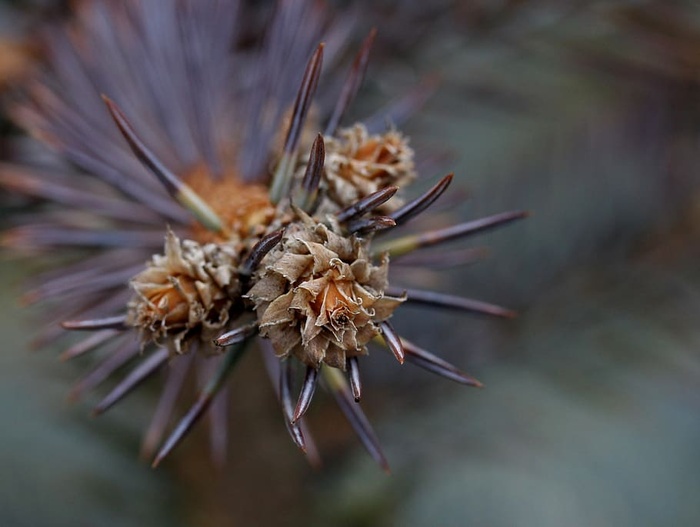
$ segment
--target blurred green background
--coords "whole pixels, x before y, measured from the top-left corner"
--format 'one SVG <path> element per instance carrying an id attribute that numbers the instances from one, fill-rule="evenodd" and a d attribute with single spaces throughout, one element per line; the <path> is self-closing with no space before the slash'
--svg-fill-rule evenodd
<path id="1" fill-rule="evenodd" d="M 473 218 L 507 209 L 528 209 L 534 214 L 528 220 L 457 245 L 489 246 L 490 258 L 471 266 L 401 276 L 407 281 L 431 281 L 432 287 L 514 307 L 521 315 L 513 322 L 407 308 L 396 318 L 396 327 L 413 340 L 469 371 L 485 383 L 483 391 L 464 388 L 407 365 L 400 367 L 377 351 L 363 365 L 365 407 L 385 448 L 394 474 L 385 476 L 364 453 L 331 401 L 318 398 L 309 414 L 326 465 L 320 473 L 309 468 L 289 440 L 258 357 L 248 356 L 232 380 L 230 459 L 223 471 L 214 468 L 208 458 L 206 434 L 199 430 L 156 472 L 138 460 L 139 433 L 153 409 L 153 384 L 98 420 L 89 418 L 89 401 L 68 405 L 65 394 L 82 365 L 59 364 L 54 351 L 27 352 L 37 317 L 16 301 L 31 266 L 6 261 L 1 264 L 0 453 L 0 526 L 258 525 L 419 526 L 700 526 L 700 113 L 700 5 L 693 1 L 485 1 L 361 3 L 360 33 L 373 24 L 380 29 L 376 53 L 356 115 L 366 116 L 395 94 L 436 72 L 441 80 L 437 93 L 405 127 L 418 151 L 448 153 L 444 166 L 471 195 L 463 205 L 443 215 Z M 5 53 L 51 2 L 0 2 L 0 53 Z M 11 74 L 0 67 L 0 83 Z"/>

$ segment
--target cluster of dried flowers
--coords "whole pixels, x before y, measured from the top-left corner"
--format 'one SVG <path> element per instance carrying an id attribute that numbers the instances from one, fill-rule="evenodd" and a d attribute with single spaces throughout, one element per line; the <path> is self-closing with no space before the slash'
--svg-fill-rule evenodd
<path id="1" fill-rule="evenodd" d="M 506 310 L 464 298 L 389 285 L 389 259 L 522 218 L 522 212 L 511 212 L 427 232 L 377 240 L 424 211 L 448 188 L 453 176 L 444 177 L 426 193 L 408 202 L 403 191 L 417 176 L 409 140 L 396 129 L 373 133 L 360 123 L 341 129 L 340 121 L 360 87 L 374 35 L 372 30 L 357 55 L 322 134 L 310 115 L 324 57 L 322 38 L 338 50 L 343 32 L 315 2 L 280 2 L 263 38 L 241 34 L 246 14 L 236 3 L 213 0 L 161 0 L 152 2 L 91 0 L 79 3 L 74 21 L 66 29 L 52 28 L 46 32 L 46 58 L 10 109 L 17 123 L 59 154 L 47 165 L 18 160 L 0 165 L 0 185 L 48 204 L 3 235 L 4 246 L 47 253 L 68 247 L 90 248 L 90 256 L 39 276 L 28 300 L 61 303 L 62 328 L 93 332 L 64 351 L 65 359 L 100 349 L 105 358 L 74 388 L 75 395 L 94 387 L 125 364 L 134 362 L 134 367 L 97 406 L 96 413 L 104 412 L 157 370 L 168 372 L 162 395 L 144 442 L 145 453 L 153 453 L 163 438 L 187 374 L 197 368 L 212 373 L 195 402 L 163 442 L 153 462 L 159 464 L 208 408 L 219 431 L 226 429 L 225 414 L 218 407 L 226 397 L 226 378 L 253 341 L 259 344 L 281 402 L 286 425 L 295 443 L 314 461 L 317 455 L 303 419 L 319 378 L 334 395 L 369 452 L 384 467 L 387 462 L 359 405 L 361 390 L 358 362 L 372 340 L 391 351 L 402 364 L 405 359 L 461 383 L 478 386 L 478 381 L 399 336 L 388 321 L 404 301 L 509 316 Z M 298 367 L 304 370 L 295 406 L 291 401 Z M 55 339 L 55 328 L 50 326 L 41 339 Z"/>

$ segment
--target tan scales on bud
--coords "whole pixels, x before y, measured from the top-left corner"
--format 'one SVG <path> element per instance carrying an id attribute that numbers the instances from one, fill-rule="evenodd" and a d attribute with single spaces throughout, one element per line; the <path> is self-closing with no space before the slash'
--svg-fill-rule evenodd
<path id="1" fill-rule="evenodd" d="M 370 260 L 366 240 L 353 236 L 342 236 L 334 225 L 328 226 L 304 215 L 301 221 L 290 225 L 279 246 L 269 254 L 263 262 L 265 267 L 254 286 L 246 296 L 254 302 L 262 336 L 270 339 L 278 356 L 283 357 L 293 356 L 309 366 L 317 367 L 323 363 L 345 370 L 346 358 L 367 354 L 366 345 L 379 331 L 378 324 L 388 318 L 404 299 L 385 296 L 383 291 L 387 286 L 388 257 L 382 258 L 380 265 L 374 265 Z"/>
<path id="2" fill-rule="evenodd" d="M 171 353 L 187 353 L 191 337 L 196 336 L 204 340 L 210 340 L 222 332 L 229 320 L 229 312 L 235 299 L 240 296 L 240 285 L 236 269 L 237 261 L 236 253 L 224 244 L 210 244 L 202 245 L 190 240 L 181 240 L 170 230 L 166 237 L 164 254 L 153 256 L 147 268 L 132 279 L 131 286 L 135 294 L 128 306 L 127 324 L 139 328 L 143 344 L 154 342 L 167 347 Z"/>

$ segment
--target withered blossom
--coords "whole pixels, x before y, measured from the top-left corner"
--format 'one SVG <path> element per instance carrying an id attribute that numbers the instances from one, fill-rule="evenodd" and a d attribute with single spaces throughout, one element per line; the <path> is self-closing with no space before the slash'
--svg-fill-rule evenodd
<path id="1" fill-rule="evenodd" d="M 42 56 L 31 78 L 16 88 L 9 112 L 17 124 L 55 154 L 49 163 L 22 157 L 0 164 L 0 185 L 45 205 L 15 217 L 17 225 L 2 234 L 6 250 L 50 257 L 56 250 L 81 249 L 81 258 L 37 277 L 25 300 L 60 307 L 60 319 L 50 320 L 37 338 L 37 346 L 63 337 L 62 328 L 92 332 L 63 351 L 63 359 L 101 350 L 105 358 L 74 386 L 73 396 L 94 388 L 128 363 L 132 368 L 94 409 L 103 413 L 155 372 L 165 372 L 162 394 L 144 440 L 143 452 L 161 462 L 206 411 L 210 411 L 214 457 L 221 461 L 225 447 L 227 379 L 240 357 L 256 342 L 263 355 L 283 410 L 284 422 L 295 444 L 315 463 L 318 456 L 304 419 L 320 376 L 372 456 L 386 469 L 387 462 L 361 407 L 359 360 L 373 341 L 404 360 L 466 385 L 481 386 L 474 378 L 398 335 L 389 321 L 403 302 L 507 316 L 512 312 L 482 302 L 389 284 L 388 267 L 406 254 L 523 218 L 523 212 L 510 212 L 422 233 L 384 238 L 387 233 L 422 213 L 448 189 L 453 175 L 445 176 L 424 194 L 406 202 L 394 196 L 417 177 L 408 138 L 395 129 L 371 134 L 362 123 L 339 129 L 344 113 L 360 89 L 375 31 L 363 41 L 332 109 L 313 103 L 324 61 L 333 72 L 333 52 L 342 49 L 348 26 L 337 22 L 319 2 L 280 1 L 262 36 L 241 32 L 252 21 L 244 5 L 232 0 L 86 0 L 75 4 L 71 21 L 46 28 Z M 209 372 L 193 404 L 162 441 L 188 377 L 199 372 Z M 294 406 L 296 363 L 305 371 Z"/>
<path id="2" fill-rule="evenodd" d="M 300 222 L 289 225 L 279 245 L 262 261 L 264 269 L 246 296 L 254 302 L 261 336 L 269 338 L 278 357 L 285 358 L 292 356 L 308 366 L 318 368 L 322 363 L 345 370 L 347 359 L 367 354 L 366 346 L 371 339 L 380 333 L 379 324 L 388 319 L 404 299 L 383 295 L 388 283 L 388 259 L 385 255 L 378 264 L 374 266 L 369 250 L 369 240 L 355 235 L 343 235 L 337 225 L 326 226 L 301 213 Z"/>
<path id="3" fill-rule="evenodd" d="M 167 348 L 170 352 L 179 354 L 188 351 L 188 345 L 193 335 L 203 341 L 210 341 L 226 328 L 235 303 L 241 294 L 240 282 L 237 270 L 239 253 L 235 245 L 228 243 L 209 243 L 202 245 L 192 240 L 181 241 L 173 232 L 167 231 L 164 254 L 153 256 L 147 267 L 133 278 L 130 284 L 135 294 L 127 305 L 126 324 L 137 328 L 141 333 L 143 346 L 151 342 Z"/>
<path id="4" fill-rule="evenodd" d="M 398 131 L 393 129 L 381 134 L 370 134 L 362 123 L 357 123 L 351 127 L 339 129 L 335 136 L 326 138 L 326 155 L 325 176 L 328 187 L 328 199 L 343 207 L 388 186 L 404 187 L 412 183 L 416 178 L 413 149 L 409 146 L 408 138 Z M 397 198 L 381 206 L 379 212 L 391 212 L 402 204 Z"/>

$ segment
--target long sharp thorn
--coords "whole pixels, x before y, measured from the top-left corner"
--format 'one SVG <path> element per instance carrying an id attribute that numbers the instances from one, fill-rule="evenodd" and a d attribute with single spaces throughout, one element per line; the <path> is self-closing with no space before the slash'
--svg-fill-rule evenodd
<path id="1" fill-rule="evenodd" d="M 200 223 L 208 229 L 215 232 L 222 232 L 223 224 L 218 216 L 196 192 L 182 181 L 160 161 L 138 136 L 129 121 L 119 107 L 107 96 L 102 95 L 103 100 L 117 126 L 137 159 L 157 177 L 172 197 L 193 214 Z"/>
<path id="2" fill-rule="evenodd" d="M 270 199 L 275 204 L 288 194 L 291 183 L 294 161 L 294 153 L 317 87 L 321 71 L 323 56 L 324 43 L 320 43 L 307 64 L 303 79 L 294 104 L 292 116 L 285 141 L 283 154 L 275 171 L 270 192 Z"/>
<path id="3" fill-rule="evenodd" d="M 108 329 L 97 332 L 71 346 L 60 354 L 59 359 L 62 361 L 66 361 L 89 352 L 102 344 L 119 333 L 118 330 Z"/>
<path id="4" fill-rule="evenodd" d="M 357 357 L 349 357 L 346 362 L 346 368 L 348 372 L 348 376 L 350 384 L 350 386 L 355 402 L 360 402 L 361 398 L 361 393 L 362 389 L 359 368 L 359 362 Z"/>
<path id="5" fill-rule="evenodd" d="M 294 444 L 304 452 L 306 452 L 306 445 L 304 436 L 298 424 L 292 422 L 293 416 L 293 405 L 291 391 L 291 386 L 292 366 L 291 361 L 287 360 L 283 364 L 280 369 L 279 376 L 279 395 L 285 419 L 285 424 Z"/>
<path id="6" fill-rule="evenodd" d="M 129 393 L 151 374 L 166 362 L 168 355 L 167 349 L 160 348 L 147 359 L 140 364 L 127 375 L 93 410 L 93 415 L 99 415 L 105 412 Z"/>
<path id="7" fill-rule="evenodd" d="M 318 190 L 324 166 L 325 158 L 325 145 L 322 135 L 318 134 L 312 146 L 309 159 L 301 186 L 302 196 L 298 201 L 302 209 L 306 212 L 311 212 L 317 200 L 318 194 Z"/>
<path id="8" fill-rule="evenodd" d="M 328 388 L 335 398 L 339 406 L 358 436 L 363 445 L 370 455 L 380 466 L 386 473 L 390 473 L 389 464 L 383 452 L 378 439 L 372 427 L 361 408 L 354 400 L 345 378 L 339 370 L 335 368 L 323 368 L 322 372 Z"/>
<path id="9" fill-rule="evenodd" d="M 333 135 L 335 132 L 343 116 L 353 101 L 357 94 L 364 78 L 369 60 L 369 55 L 377 32 L 376 28 L 372 28 L 362 45 L 354 60 L 347 79 L 344 84 L 340 95 L 325 131 L 325 135 Z"/>
<path id="10" fill-rule="evenodd" d="M 78 400 L 83 394 L 99 385 L 118 369 L 124 365 L 138 353 L 138 348 L 136 345 L 132 346 L 124 346 L 123 342 L 119 344 L 123 346 L 121 349 L 115 348 L 108 353 L 105 359 L 100 362 L 97 366 L 73 385 L 68 395 L 68 399 L 72 401 Z"/>
<path id="11" fill-rule="evenodd" d="M 249 276 L 254 272 L 268 252 L 274 248 L 282 239 L 284 232 L 283 230 L 278 230 L 264 236 L 252 249 L 250 254 L 246 259 L 240 271 L 242 275 Z"/>
<path id="12" fill-rule="evenodd" d="M 390 217 L 381 216 L 378 217 L 354 220 L 348 224 L 348 230 L 353 233 L 356 233 L 360 235 L 365 235 L 374 232 L 385 230 L 396 226 L 396 222 Z"/>
<path id="13" fill-rule="evenodd" d="M 440 197 L 449 186 L 453 179 L 453 174 L 449 174 L 444 177 L 434 186 L 423 195 L 407 203 L 403 206 L 392 213 L 390 217 L 394 219 L 397 224 L 402 224 L 424 211 L 439 197 Z"/>
<path id="14" fill-rule="evenodd" d="M 202 416 L 211 404 L 212 401 L 219 392 L 228 375 L 231 371 L 244 352 L 244 347 L 241 345 L 228 352 L 223 362 L 217 371 L 203 390 L 195 402 L 185 415 L 179 422 L 166 440 L 157 454 L 152 464 L 153 468 L 157 467 L 162 461 L 182 439 L 192 427 Z"/>
<path id="15" fill-rule="evenodd" d="M 272 382 L 275 393 L 283 411 L 284 421 L 286 427 L 296 446 L 301 449 L 311 466 L 315 468 L 320 468 L 322 464 L 317 447 L 305 423 L 303 417 L 296 425 L 292 425 L 290 421 L 293 411 L 290 386 L 291 378 L 291 368 L 286 379 L 281 378 L 289 361 L 280 362 L 268 340 L 262 340 L 259 342 L 268 376 Z M 285 404 L 281 395 L 283 386 L 283 382 L 286 382 L 286 391 L 287 395 Z"/>
<path id="16" fill-rule="evenodd" d="M 100 319 L 82 320 L 77 320 L 65 321 L 60 324 L 65 330 L 99 330 L 108 329 L 123 330 L 127 329 L 125 315 L 119 315 L 121 316 L 108 317 Z"/>
<path id="17" fill-rule="evenodd" d="M 140 451 L 140 457 L 144 460 L 151 459 L 155 453 L 156 449 L 159 444 L 172 413 L 192 362 L 196 354 L 190 353 L 176 360 L 169 366 L 166 380 L 155 410 L 143 438 Z"/>
<path id="18" fill-rule="evenodd" d="M 527 217 L 529 213 L 522 211 L 513 211 L 495 215 L 433 231 L 415 235 L 411 235 L 384 242 L 375 249 L 375 254 L 387 252 L 393 257 L 400 256 L 421 248 L 435 245 L 504 225 L 511 222 Z"/>
<path id="19" fill-rule="evenodd" d="M 492 304 L 472 299 L 431 291 L 412 289 L 405 289 L 392 287 L 388 287 L 384 292 L 391 296 L 399 296 L 404 292 L 407 296 L 407 302 L 438 307 L 478 313 L 506 318 L 514 318 L 518 315 L 515 311 Z"/>
<path id="20" fill-rule="evenodd" d="M 318 379 L 318 369 L 312 366 L 308 366 L 299 396 L 292 420 L 292 423 L 295 423 L 305 414 L 309 407 L 313 397 Z"/>
<path id="21" fill-rule="evenodd" d="M 406 360 L 426 370 L 446 378 L 465 385 L 482 388 L 483 384 L 479 381 L 471 376 L 463 372 L 453 365 L 442 359 L 402 338 L 403 347 L 406 353 Z"/>
<path id="22" fill-rule="evenodd" d="M 223 334 L 212 341 L 217 347 L 224 347 L 241 343 L 257 334 L 258 330 L 258 323 L 252 323 L 237 328 Z"/>
<path id="23" fill-rule="evenodd" d="M 402 346 L 400 337 L 388 321 L 385 321 L 380 324 L 380 329 L 386 343 L 397 360 L 400 364 L 404 364 L 405 354 Z"/>
<path id="24" fill-rule="evenodd" d="M 381 189 L 361 199 L 337 213 L 336 218 L 342 223 L 361 216 L 374 210 L 386 202 L 398 191 L 398 187 L 394 186 L 390 186 Z"/>

